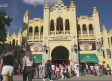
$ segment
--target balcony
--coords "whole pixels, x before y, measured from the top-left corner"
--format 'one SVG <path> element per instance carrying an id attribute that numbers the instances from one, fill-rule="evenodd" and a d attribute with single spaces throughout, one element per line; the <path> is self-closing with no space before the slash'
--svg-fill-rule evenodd
<path id="1" fill-rule="evenodd" d="M 55 31 L 50 31 L 50 35 L 55 35 Z"/>
<path id="2" fill-rule="evenodd" d="M 60 34 L 64 34 L 64 31 L 61 31 L 61 33 L 58 32 L 60 31 L 56 31 L 56 34 Z"/>
<path id="3" fill-rule="evenodd" d="M 95 38 L 94 34 L 90 34 L 89 37 L 90 38 Z"/>
<path id="4" fill-rule="evenodd" d="M 41 36 L 40 39 L 43 40 L 43 36 Z"/>
<path id="5" fill-rule="evenodd" d="M 32 40 L 33 38 L 33 36 L 28 36 L 28 40 Z"/>
<path id="6" fill-rule="evenodd" d="M 70 35 L 70 30 L 66 30 L 65 33 L 66 35 Z"/>
<path id="7" fill-rule="evenodd" d="M 88 34 L 83 34 L 83 38 L 88 38 Z"/>
<path id="8" fill-rule="evenodd" d="M 35 36 L 34 39 L 35 40 L 39 40 L 39 36 Z"/>

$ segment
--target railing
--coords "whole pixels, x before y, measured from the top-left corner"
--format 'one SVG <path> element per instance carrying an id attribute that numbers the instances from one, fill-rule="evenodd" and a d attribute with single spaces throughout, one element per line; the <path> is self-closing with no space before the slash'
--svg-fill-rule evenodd
<path id="1" fill-rule="evenodd" d="M 94 34 L 90 34 L 89 37 L 90 38 L 95 38 Z"/>
<path id="2" fill-rule="evenodd" d="M 88 35 L 87 34 L 83 34 L 83 38 L 88 38 Z"/>
<path id="3" fill-rule="evenodd" d="M 55 31 L 50 31 L 50 35 L 54 35 L 55 33 Z"/>
<path id="4" fill-rule="evenodd" d="M 59 33 L 59 31 L 56 31 L 56 34 L 60 34 L 64 34 L 64 31 L 62 31 Z"/>
<path id="5" fill-rule="evenodd" d="M 40 39 L 43 40 L 43 36 L 40 36 Z"/>
<path id="6" fill-rule="evenodd" d="M 38 40 L 39 38 L 39 36 L 36 36 L 35 35 L 34 40 Z"/>
<path id="7" fill-rule="evenodd" d="M 70 30 L 66 30 L 65 33 L 66 34 L 70 35 Z"/>
<path id="8" fill-rule="evenodd" d="M 28 40 L 32 40 L 33 36 L 28 36 Z"/>

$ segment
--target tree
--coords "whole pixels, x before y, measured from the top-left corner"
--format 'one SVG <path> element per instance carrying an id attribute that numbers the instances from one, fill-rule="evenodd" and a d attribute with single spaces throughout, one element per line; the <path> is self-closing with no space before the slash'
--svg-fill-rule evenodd
<path id="1" fill-rule="evenodd" d="M 3 50 L 4 48 L 4 44 L 6 40 L 7 35 L 6 32 L 6 26 L 9 27 L 10 26 L 13 19 L 12 17 L 7 16 L 6 11 L 2 10 L 0 10 L 0 42 L 4 43 L 3 44 Z"/>

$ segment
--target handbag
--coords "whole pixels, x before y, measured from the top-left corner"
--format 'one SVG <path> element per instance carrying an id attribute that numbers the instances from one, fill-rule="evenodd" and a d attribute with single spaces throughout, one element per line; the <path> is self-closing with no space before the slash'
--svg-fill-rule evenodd
<path id="1" fill-rule="evenodd" d="M 52 73 L 55 71 L 53 70 L 49 71 Z"/>

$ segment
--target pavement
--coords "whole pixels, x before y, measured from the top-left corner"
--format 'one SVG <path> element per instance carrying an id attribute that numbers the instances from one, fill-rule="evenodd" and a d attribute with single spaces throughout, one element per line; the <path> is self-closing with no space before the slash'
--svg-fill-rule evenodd
<path id="1" fill-rule="evenodd" d="M 62 79 L 56 80 L 52 80 L 55 81 L 112 81 L 112 75 L 107 75 L 101 76 L 87 75 L 83 77 L 76 77 L 76 76 L 69 79 L 68 79 L 60 80 Z M 22 79 L 22 75 L 21 77 L 19 76 L 20 77 L 14 76 L 14 81 L 23 81 Z M 44 81 L 41 79 L 33 79 L 33 81 Z M 50 81 L 48 79 L 45 81 Z"/>

